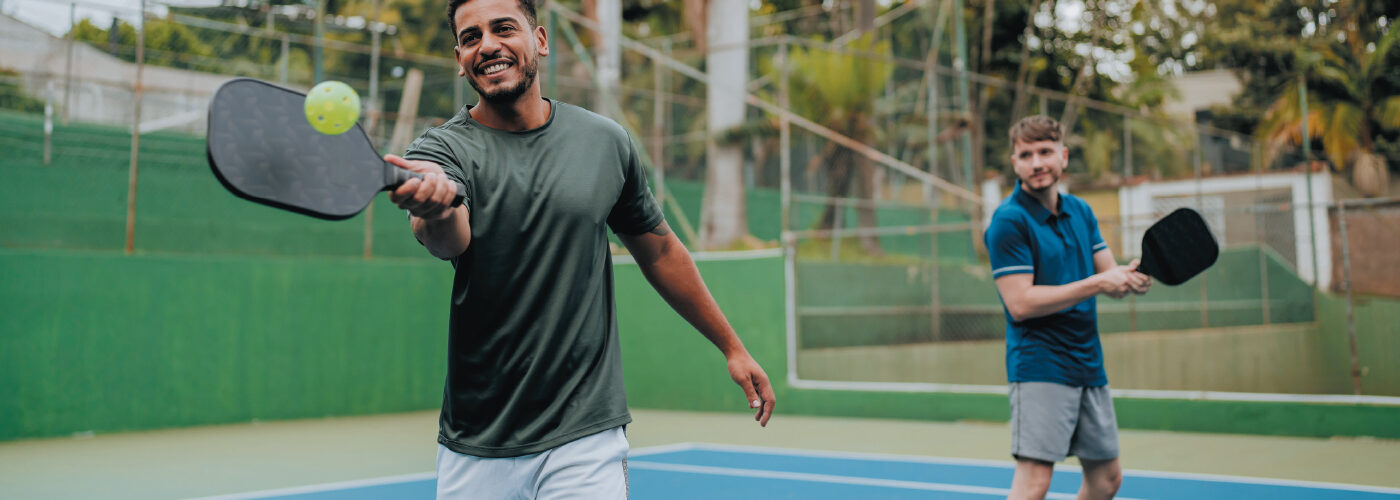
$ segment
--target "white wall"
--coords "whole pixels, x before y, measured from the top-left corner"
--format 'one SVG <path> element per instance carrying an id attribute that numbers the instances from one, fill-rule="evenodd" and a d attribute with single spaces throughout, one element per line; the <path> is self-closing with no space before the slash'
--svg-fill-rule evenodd
<path id="1" fill-rule="evenodd" d="M 1281 173 L 1208 178 L 1199 180 L 1148 183 L 1120 188 L 1120 205 L 1124 256 L 1135 257 L 1141 255 L 1140 243 L 1143 232 L 1157 219 L 1167 214 L 1158 212 L 1153 202 L 1155 198 L 1195 195 L 1196 207 L 1218 235 L 1230 230 L 1224 226 L 1224 217 L 1213 217 L 1210 211 L 1223 206 L 1223 198 L 1232 193 L 1281 188 L 1290 189 L 1292 194 L 1293 218 L 1298 272 L 1303 279 L 1309 282 L 1316 280 L 1322 289 L 1330 286 L 1331 261 L 1327 207 L 1332 201 L 1331 175 L 1321 173 L 1312 175 L 1312 205 L 1309 211 L 1308 175 L 1301 173 Z M 1319 268 L 1314 278 L 1314 261 Z M 1314 224 L 1316 229 L 1316 235 L 1311 231 Z M 1313 258 L 1314 248 L 1318 254 Z"/>
<path id="2" fill-rule="evenodd" d="M 70 120 L 131 127 L 134 109 L 134 90 L 136 67 L 84 43 L 74 42 L 72 53 L 72 90 L 69 113 Z M 36 98 L 43 99 L 46 85 L 52 80 L 55 111 L 61 113 L 69 63 L 68 41 L 54 36 L 7 15 L 0 15 L 0 68 L 18 71 L 23 75 L 23 87 Z M 148 122 L 205 111 L 215 90 L 232 76 L 197 72 L 146 65 L 143 70 L 142 120 Z M 195 119 L 179 129 L 195 132 L 203 131 L 204 120 Z"/>

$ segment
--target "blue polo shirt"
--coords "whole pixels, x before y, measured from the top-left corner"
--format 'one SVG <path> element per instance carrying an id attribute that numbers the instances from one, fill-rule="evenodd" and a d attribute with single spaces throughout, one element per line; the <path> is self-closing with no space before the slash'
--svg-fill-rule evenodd
<path id="1" fill-rule="evenodd" d="M 1064 193 L 1059 194 L 1059 215 L 1053 214 L 1034 198 L 1023 190 L 1018 182 L 1015 190 L 997 208 L 984 235 L 994 278 L 1019 273 L 1032 273 L 1034 285 L 1063 285 L 1084 279 L 1094 274 L 1093 254 L 1107 248 L 1090 207 L 1080 198 Z M 1049 316 L 1014 321 L 1005 307 L 1007 352 L 1006 363 L 1009 382 L 1051 382 L 1074 386 L 1105 386 L 1107 382 L 1097 327 L 1096 299 L 1092 297 Z"/>

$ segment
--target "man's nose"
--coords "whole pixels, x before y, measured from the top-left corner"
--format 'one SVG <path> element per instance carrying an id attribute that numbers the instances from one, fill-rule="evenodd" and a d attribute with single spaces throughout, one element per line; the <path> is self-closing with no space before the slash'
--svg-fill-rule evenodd
<path id="1" fill-rule="evenodd" d="M 479 53 L 485 58 L 484 56 L 494 56 L 501 50 L 501 44 L 499 39 L 492 34 L 488 33 L 483 33 L 479 46 Z"/>

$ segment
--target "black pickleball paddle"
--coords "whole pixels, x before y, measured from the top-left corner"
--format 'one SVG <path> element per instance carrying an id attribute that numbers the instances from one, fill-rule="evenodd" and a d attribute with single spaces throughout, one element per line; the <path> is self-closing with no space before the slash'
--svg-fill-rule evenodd
<path id="1" fill-rule="evenodd" d="M 1219 253 L 1218 245 L 1207 224 L 1200 214 L 1190 208 L 1179 208 L 1149 227 L 1142 239 L 1142 255 L 1137 270 L 1154 278 L 1167 285 L 1175 286 L 1185 282 L 1212 266 L 1217 260 Z"/>
<path id="2" fill-rule="evenodd" d="M 216 92 L 210 106 L 208 121 L 207 156 L 215 176 L 233 194 L 253 202 L 328 220 L 340 220 L 352 217 L 366 208 L 380 190 L 392 190 L 408 180 L 423 175 L 385 163 L 360 126 L 339 135 L 327 135 L 314 130 L 307 121 L 304 110 L 305 94 L 256 79 L 238 78 L 225 83 Z M 459 183 L 453 206 L 460 205 L 465 195 L 464 189 Z"/>

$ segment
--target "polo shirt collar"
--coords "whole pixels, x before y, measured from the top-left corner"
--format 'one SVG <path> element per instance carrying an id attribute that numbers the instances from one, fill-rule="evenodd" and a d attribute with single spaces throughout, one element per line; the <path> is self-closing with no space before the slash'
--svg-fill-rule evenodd
<path id="1" fill-rule="evenodd" d="M 1036 199 L 1021 188 L 1021 180 L 1017 179 L 1015 187 L 1015 198 L 1032 217 L 1039 221 L 1048 223 L 1055 216 Z M 1058 211 L 1061 218 L 1069 215 L 1064 209 L 1064 197 L 1062 192 L 1057 198 Z"/>

